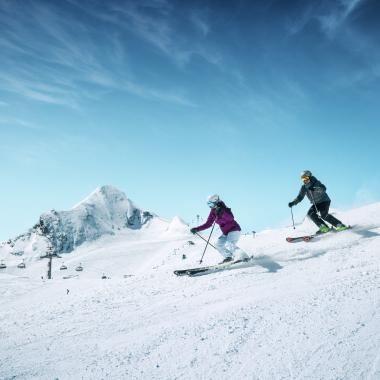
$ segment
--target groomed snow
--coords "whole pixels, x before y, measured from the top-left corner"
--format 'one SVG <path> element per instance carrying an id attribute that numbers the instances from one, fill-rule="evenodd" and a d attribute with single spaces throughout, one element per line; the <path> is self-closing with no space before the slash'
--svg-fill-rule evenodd
<path id="1" fill-rule="evenodd" d="M 307 221 L 294 231 L 290 228 L 270 231 L 242 237 L 240 246 L 256 258 L 251 266 L 193 278 L 174 276 L 172 270 L 196 266 L 204 248 L 204 241 L 187 233 L 177 218 L 170 225 L 154 218 L 146 228 L 121 232 L 82 246 L 62 258 L 54 260 L 53 280 L 45 280 L 47 260 L 30 259 L 23 270 L 16 267 L 21 259 L 10 255 L 5 257 L 8 267 L 0 272 L 0 293 L 2 304 L 0 311 L 0 379 L 288 379 L 380 379 L 380 203 L 337 215 L 346 223 L 353 225 L 353 230 L 326 235 L 315 241 L 290 244 L 285 241 L 286 236 L 312 232 L 315 228 Z M 206 253 L 204 264 L 219 262 L 221 256 L 210 248 Z M 69 268 L 65 271 L 58 270 L 63 261 Z M 80 262 L 85 269 L 76 273 L 75 268 Z"/>

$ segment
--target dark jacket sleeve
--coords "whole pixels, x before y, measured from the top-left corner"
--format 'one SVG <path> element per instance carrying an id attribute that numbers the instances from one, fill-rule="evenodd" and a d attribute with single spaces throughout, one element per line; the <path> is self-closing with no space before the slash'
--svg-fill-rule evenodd
<path id="1" fill-rule="evenodd" d="M 299 193 L 295 199 L 294 198 L 293 204 L 295 205 L 301 202 L 304 198 L 306 194 L 306 190 L 307 192 L 305 185 L 302 185 L 301 189 L 300 189 Z"/>
<path id="2" fill-rule="evenodd" d="M 212 225 L 216 218 L 216 214 L 215 210 L 211 210 L 207 220 L 204 224 L 197 227 L 195 228 L 199 231 L 201 231 L 207 229 L 212 226 Z"/>

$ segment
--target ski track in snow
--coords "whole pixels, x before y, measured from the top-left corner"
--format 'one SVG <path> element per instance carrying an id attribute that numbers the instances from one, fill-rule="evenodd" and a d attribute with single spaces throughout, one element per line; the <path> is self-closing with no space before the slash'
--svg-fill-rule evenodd
<path id="1" fill-rule="evenodd" d="M 174 269 L 197 266 L 205 243 L 190 235 L 166 235 L 161 238 L 135 233 L 130 237 L 114 237 L 79 249 L 62 259 L 72 268 L 82 261 L 85 270 L 73 279 L 62 279 L 62 275 L 77 274 L 74 270 L 62 273 L 57 262 L 51 281 L 40 280 L 40 274 L 45 273 L 46 261 L 32 263 L 21 273 L 10 266 L 0 273 L 2 307 L 0 311 L 0 379 L 293 379 L 380 379 L 380 226 L 380 203 L 371 206 L 342 214 L 342 219 L 356 225 L 352 230 L 324 236 L 320 240 L 290 244 L 284 238 L 293 232 L 289 229 L 275 230 L 241 238 L 241 247 L 256 257 L 252 265 L 197 277 L 178 277 L 172 274 Z M 206 252 L 205 265 L 220 261 L 219 255 L 212 249 Z M 310 232 L 311 225 L 305 222 L 300 231 Z M 110 278 L 106 280 L 99 279 L 104 271 Z M 193 247 L 186 243 L 190 239 L 196 243 Z M 181 260 L 184 252 L 187 260 Z"/>

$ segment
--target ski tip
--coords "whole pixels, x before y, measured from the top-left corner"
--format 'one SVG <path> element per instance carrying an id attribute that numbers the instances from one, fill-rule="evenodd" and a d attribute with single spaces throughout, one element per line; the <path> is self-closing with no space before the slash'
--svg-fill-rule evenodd
<path id="1" fill-rule="evenodd" d="M 182 270 L 175 270 L 173 273 L 177 276 L 185 276 L 187 274 L 186 271 Z"/>

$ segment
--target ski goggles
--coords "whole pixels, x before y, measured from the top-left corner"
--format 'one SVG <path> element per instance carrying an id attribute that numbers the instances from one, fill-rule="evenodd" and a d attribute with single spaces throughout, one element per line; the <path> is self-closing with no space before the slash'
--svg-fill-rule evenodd
<path id="1" fill-rule="evenodd" d="M 308 176 L 302 176 L 301 178 L 303 182 L 309 182 L 310 181 L 310 177 Z"/>
<path id="2" fill-rule="evenodd" d="M 207 204 L 210 208 L 214 208 L 216 205 L 216 203 L 211 201 L 208 201 Z"/>

